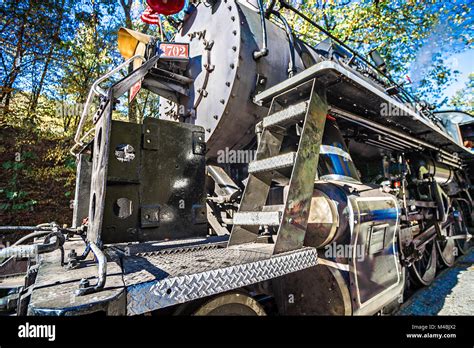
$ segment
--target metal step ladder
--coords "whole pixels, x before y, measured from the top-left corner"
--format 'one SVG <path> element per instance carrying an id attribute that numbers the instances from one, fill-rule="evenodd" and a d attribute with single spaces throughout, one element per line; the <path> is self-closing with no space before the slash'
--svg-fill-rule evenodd
<path id="1" fill-rule="evenodd" d="M 257 127 L 261 131 L 255 160 L 250 163 L 248 169 L 249 177 L 242 198 L 238 212 L 233 215 L 233 227 L 229 241 L 228 246 L 258 242 L 260 226 L 278 226 L 273 254 L 277 254 L 298 249 L 303 247 L 319 157 L 320 148 L 327 112 L 327 106 L 324 87 L 319 86 L 314 78 L 295 87 L 289 88 L 291 78 L 281 83 L 281 93 L 272 98 L 269 113 Z M 288 189 L 283 206 L 274 206 L 266 205 L 272 182 L 281 182 L 282 178 L 287 178 Z M 282 147 L 283 142 L 289 134 L 288 130 L 295 125 L 300 138 L 295 152 Z"/>

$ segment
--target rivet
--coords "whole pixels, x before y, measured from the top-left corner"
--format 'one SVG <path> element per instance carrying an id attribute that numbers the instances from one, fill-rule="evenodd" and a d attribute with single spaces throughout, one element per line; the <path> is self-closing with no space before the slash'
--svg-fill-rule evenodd
<path id="1" fill-rule="evenodd" d="M 236 68 L 235 67 L 235 66 L 232 62 L 230 65 L 231 70 L 232 69 Z"/>

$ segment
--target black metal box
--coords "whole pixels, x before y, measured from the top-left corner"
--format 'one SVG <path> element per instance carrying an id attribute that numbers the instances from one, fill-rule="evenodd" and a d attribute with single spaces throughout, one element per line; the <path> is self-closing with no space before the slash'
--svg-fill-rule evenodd
<path id="1" fill-rule="evenodd" d="M 146 117 L 142 125 L 117 121 L 112 121 L 111 126 L 107 166 L 105 198 L 103 205 L 103 220 L 101 225 L 100 238 L 104 244 L 127 242 L 185 238 L 197 236 L 206 236 L 207 226 L 204 184 L 205 180 L 205 151 L 204 132 L 202 128 L 194 125 L 160 120 Z"/>

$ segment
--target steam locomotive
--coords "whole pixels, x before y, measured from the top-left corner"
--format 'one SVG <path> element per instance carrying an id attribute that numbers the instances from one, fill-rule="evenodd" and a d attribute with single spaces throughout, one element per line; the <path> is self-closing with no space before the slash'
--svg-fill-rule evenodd
<path id="1" fill-rule="evenodd" d="M 457 111 L 435 112 L 392 80 L 379 53 L 371 52 L 372 62 L 352 50 L 286 1 L 273 1 L 266 10 L 260 1 L 203 0 L 190 3 L 183 21 L 170 20 L 178 29 L 171 42 L 126 29 L 119 30 L 119 50 L 127 62 L 93 84 L 87 105 L 98 95 L 100 104 L 92 119 L 92 128 L 87 133 L 82 130 L 89 123 L 87 107 L 80 122 L 73 151 L 78 161 L 73 227 L 66 229 L 51 223 L 34 229 L 47 237 L 33 245 L 18 245 L 0 251 L 4 258 L 3 271 L 28 258 L 16 296 L 15 309 L 19 314 L 42 315 L 65 315 L 104 312 L 111 315 L 152 313 L 203 314 L 295 314 L 368 315 L 394 312 L 410 288 L 431 285 L 439 268 L 452 266 L 457 255 L 468 252 L 473 223 L 470 175 L 472 163 L 472 117 Z M 113 117 L 118 100 L 124 96 L 131 99 L 139 89 L 146 89 L 160 96 L 160 115 L 147 115 L 141 124 L 120 121 Z M 328 37 L 314 47 L 298 39 L 278 7 L 294 12 Z M 133 65 L 133 71 L 108 89 L 99 86 L 116 71 Z M 238 154 L 250 155 L 239 161 Z"/>

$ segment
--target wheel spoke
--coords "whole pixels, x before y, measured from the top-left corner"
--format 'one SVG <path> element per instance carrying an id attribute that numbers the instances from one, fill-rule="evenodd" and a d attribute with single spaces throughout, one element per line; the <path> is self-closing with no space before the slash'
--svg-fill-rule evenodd
<path id="1" fill-rule="evenodd" d="M 446 266 L 451 268 L 454 264 L 455 258 L 456 242 L 452 239 L 448 239 L 446 240 L 436 240 L 437 250 L 439 255 L 440 261 Z M 453 234 L 453 225 L 448 225 L 444 230 L 444 232 L 447 237 L 451 237 Z"/>
<path id="2" fill-rule="evenodd" d="M 431 284 L 434 280 L 436 272 L 436 268 L 437 258 L 435 242 L 431 240 L 426 246 L 420 259 L 414 262 L 410 268 L 410 273 L 414 279 L 416 283 L 423 286 L 427 286 Z"/>

